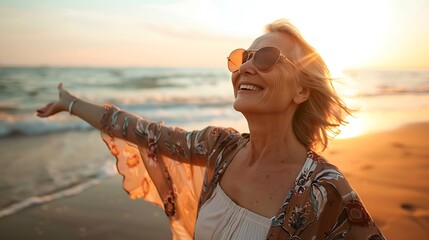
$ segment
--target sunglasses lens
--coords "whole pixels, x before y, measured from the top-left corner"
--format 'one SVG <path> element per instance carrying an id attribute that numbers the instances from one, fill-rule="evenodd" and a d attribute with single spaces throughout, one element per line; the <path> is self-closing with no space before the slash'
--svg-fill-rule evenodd
<path id="1" fill-rule="evenodd" d="M 272 69 L 273 66 L 279 61 L 280 55 L 280 50 L 275 47 L 265 47 L 256 51 L 253 56 L 250 57 L 251 58 L 253 57 L 253 64 L 259 71 L 266 72 Z M 238 70 L 242 64 L 249 60 L 249 54 L 245 49 L 237 49 L 232 51 L 228 59 L 228 67 L 229 71 L 234 72 Z"/>
<path id="2" fill-rule="evenodd" d="M 242 64 L 247 61 L 248 57 L 248 54 L 246 50 L 242 49 L 237 49 L 233 51 L 232 51 L 228 58 L 228 67 L 229 71 L 233 72 L 237 71 Z"/>
<path id="3" fill-rule="evenodd" d="M 259 49 L 255 54 L 253 58 L 253 62 L 256 68 L 257 68 L 261 71 L 268 71 L 276 64 L 280 57 L 280 51 L 278 48 L 272 47 L 266 47 Z"/>

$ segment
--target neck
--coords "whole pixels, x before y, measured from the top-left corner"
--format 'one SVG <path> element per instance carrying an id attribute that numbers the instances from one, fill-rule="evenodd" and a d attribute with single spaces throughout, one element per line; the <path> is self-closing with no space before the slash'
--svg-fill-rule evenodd
<path id="1" fill-rule="evenodd" d="M 249 165 L 253 165 L 262 162 L 265 164 L 269 163 L 276 164 L 274 163 L 298 164 L 302 162 L 305 157 L 307 149 L 305 147 L 295 136 L 292 126 L 292 114 L 246 114 L 245 116 L 248 122 L 250 133 L 250 141 L 246 150 L 249 151 L 249 155 L 247 163 Z"/>

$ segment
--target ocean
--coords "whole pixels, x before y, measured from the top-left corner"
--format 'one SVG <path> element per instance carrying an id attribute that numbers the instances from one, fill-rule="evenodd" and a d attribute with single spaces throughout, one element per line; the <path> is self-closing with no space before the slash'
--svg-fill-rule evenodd
<path id="1" fill-rule="evenodd" d="M 168 124 L 179 125 L 188 125 L 188 123 L 201 123 L 226 117 L 233 118 L 240 116 L 230 108 L 233 97 L 232 93 L 229 89 L 229 75 L 227 71 L 216 69 L 186 69 L 102 68 L 1 68 L 0 73 L 0 137 L 5 137 L 16 134 L 31 135 L 74 130 L 90 130 L 89 125 L 75 119 L 62 115 L 53 117 L 51 121 L 35 118 L 34 113 L 35 109 L 57 98 L 57 86 L 61 81 L 69 91 L 78 95 L 83 98 L 96 103 L 110 102 L 124 109 L 157 121 L 162 120 Z"/>
<path id="2" fill-rule="evenodd" d="M 240 131 L 246 131 L 247 127 L 241 115 L 232 108 L 233 96 L 230 80 L 230 74 L 226 69 L 176 68 L 110 68 L 4 67 L 0 69 L 0 141 L 3 145 L 0 161 L 0 218 L 13 214 L 28 207 L 79 193 L 115 174 L 113 158 L 105 148 L 103 152 L 91 152 L 91 146 L 93 140 L 103 144 L 96 131 L 82 121 L 65 113 L 46 119 L 36 117 L 35 110 L 49 102 L 57 99 L 57 86 L 61 81 L 69 91 L 84 99 L 97 103 L 109 102 L 123 109 L 155 121 L 164 121 L 166 125 L 174 125 L 190 130 L 210 125 L 231 126 Z M 341 137 L 350 137 L 370 132 L 387 130 L 409 123 L 429 120 L 429 70 L 348 70 L 339 74 L 334 83 L 338 91 L 352 107 L 358 110 L 354 118 L 350 118 L 350 126 L 344 128 Z M 33 146 L 34 150 L 31 155 L 6 146 L 11 139 L 19 139 L 24 146 Z M 74 134 L 88 134 L 88 142 L 72 141 Z M 62 149 L 52 158 L 44 158 L 40 152 L 53 150 Z M 37 139 L 43 137 L 50 139 L 41 146 L 37 146 Z M 74 153 L 85 147 L 88 154 L 83 155 Z M 61 139 L 62 135 L 70 139 Z"/>

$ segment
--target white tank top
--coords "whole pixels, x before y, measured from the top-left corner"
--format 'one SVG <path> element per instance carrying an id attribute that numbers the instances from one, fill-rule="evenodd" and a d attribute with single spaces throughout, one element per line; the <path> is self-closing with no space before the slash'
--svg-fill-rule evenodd
<path id="1" fill-rule="evenodd" d="M 235 239 L 239 240 L 246 239 L 250 240 L 253 239 L 258 240 L 265 239 L 270 227 L 271 221 L 270 219 L 255 213 L 238 205 L 227 196 L 218 184 L 213 192 L 212 196 L 203 204 L 199 212 L 197 221 L 195 227 L 195 240 L 226 239 Z"/>

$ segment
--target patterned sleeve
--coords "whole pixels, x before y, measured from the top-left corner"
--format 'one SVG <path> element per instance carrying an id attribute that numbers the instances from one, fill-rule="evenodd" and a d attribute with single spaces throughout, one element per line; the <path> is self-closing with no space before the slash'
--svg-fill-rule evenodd
<path id="1" fill-rule="evenodd" d="M 106 104 L 102 124 L 101 134 L 103 139 L 111 152 L 117 159 L 116 165 L 119 172 L 123 177 L 123 187 L 132 199 L 142 198 L 163 208 L 170 221 L 172 232 L 175 239 L 190 239 L 192 235 L 197 212 L 199 198 L 206 167 L 206 163 L 214 149 L 216 149 L 221 141 L 230 135 L 231 131 L 227 129 L 208 127 L 200 131 L 187 132 L 177 128 L 167 127 L 160 123 L 151 122 L 137 116 L 118 109 L 119 108 Z"/>
<path id="2" fill-rule="evenodd" d="M 105 104 L 105 113 L 102 119 L 102 132 L 112 138 L 122 139 L 139 147 L 140 148 L 146 148 L 149 164 L 154 165 L 157 160 L 157 152 L 172 159 L 188 163 L 194 165 L 205 165 L 208 151 L 212 149 L 221 136 L 221 134 L 218 130 L 215 134 L 210 134 L 210 131 L 217 131 L 212 129 L 205 129 L 202 131 L 187 132 L 177 127 L 170 127 L 164 126 L 162 122 L 152 122 L 135 115 L 122 110 L 112 105 Z M 116 149 L 109 146 L 113 155 L 116 155 Z M 134 162 L 131 158 L 127 165 L 132 166 Z"/>
<path id="3" fill-rule="evenodd" d="M 384 237 L 367 211 L 358 195 L 349 184 L 345 177 L 342 174 L 334 181 L 329 182 L 332 188 L 330 188 L 331 192 L 328 192 L 328 203 L 323 214 L 329 216 L 325 216 L 327 220 L 326 222 L 330 222 L 327 228 L 324 229 L 324 234 L 327 239 L 361 240 L 381 240 L 385 239 Z"/>

